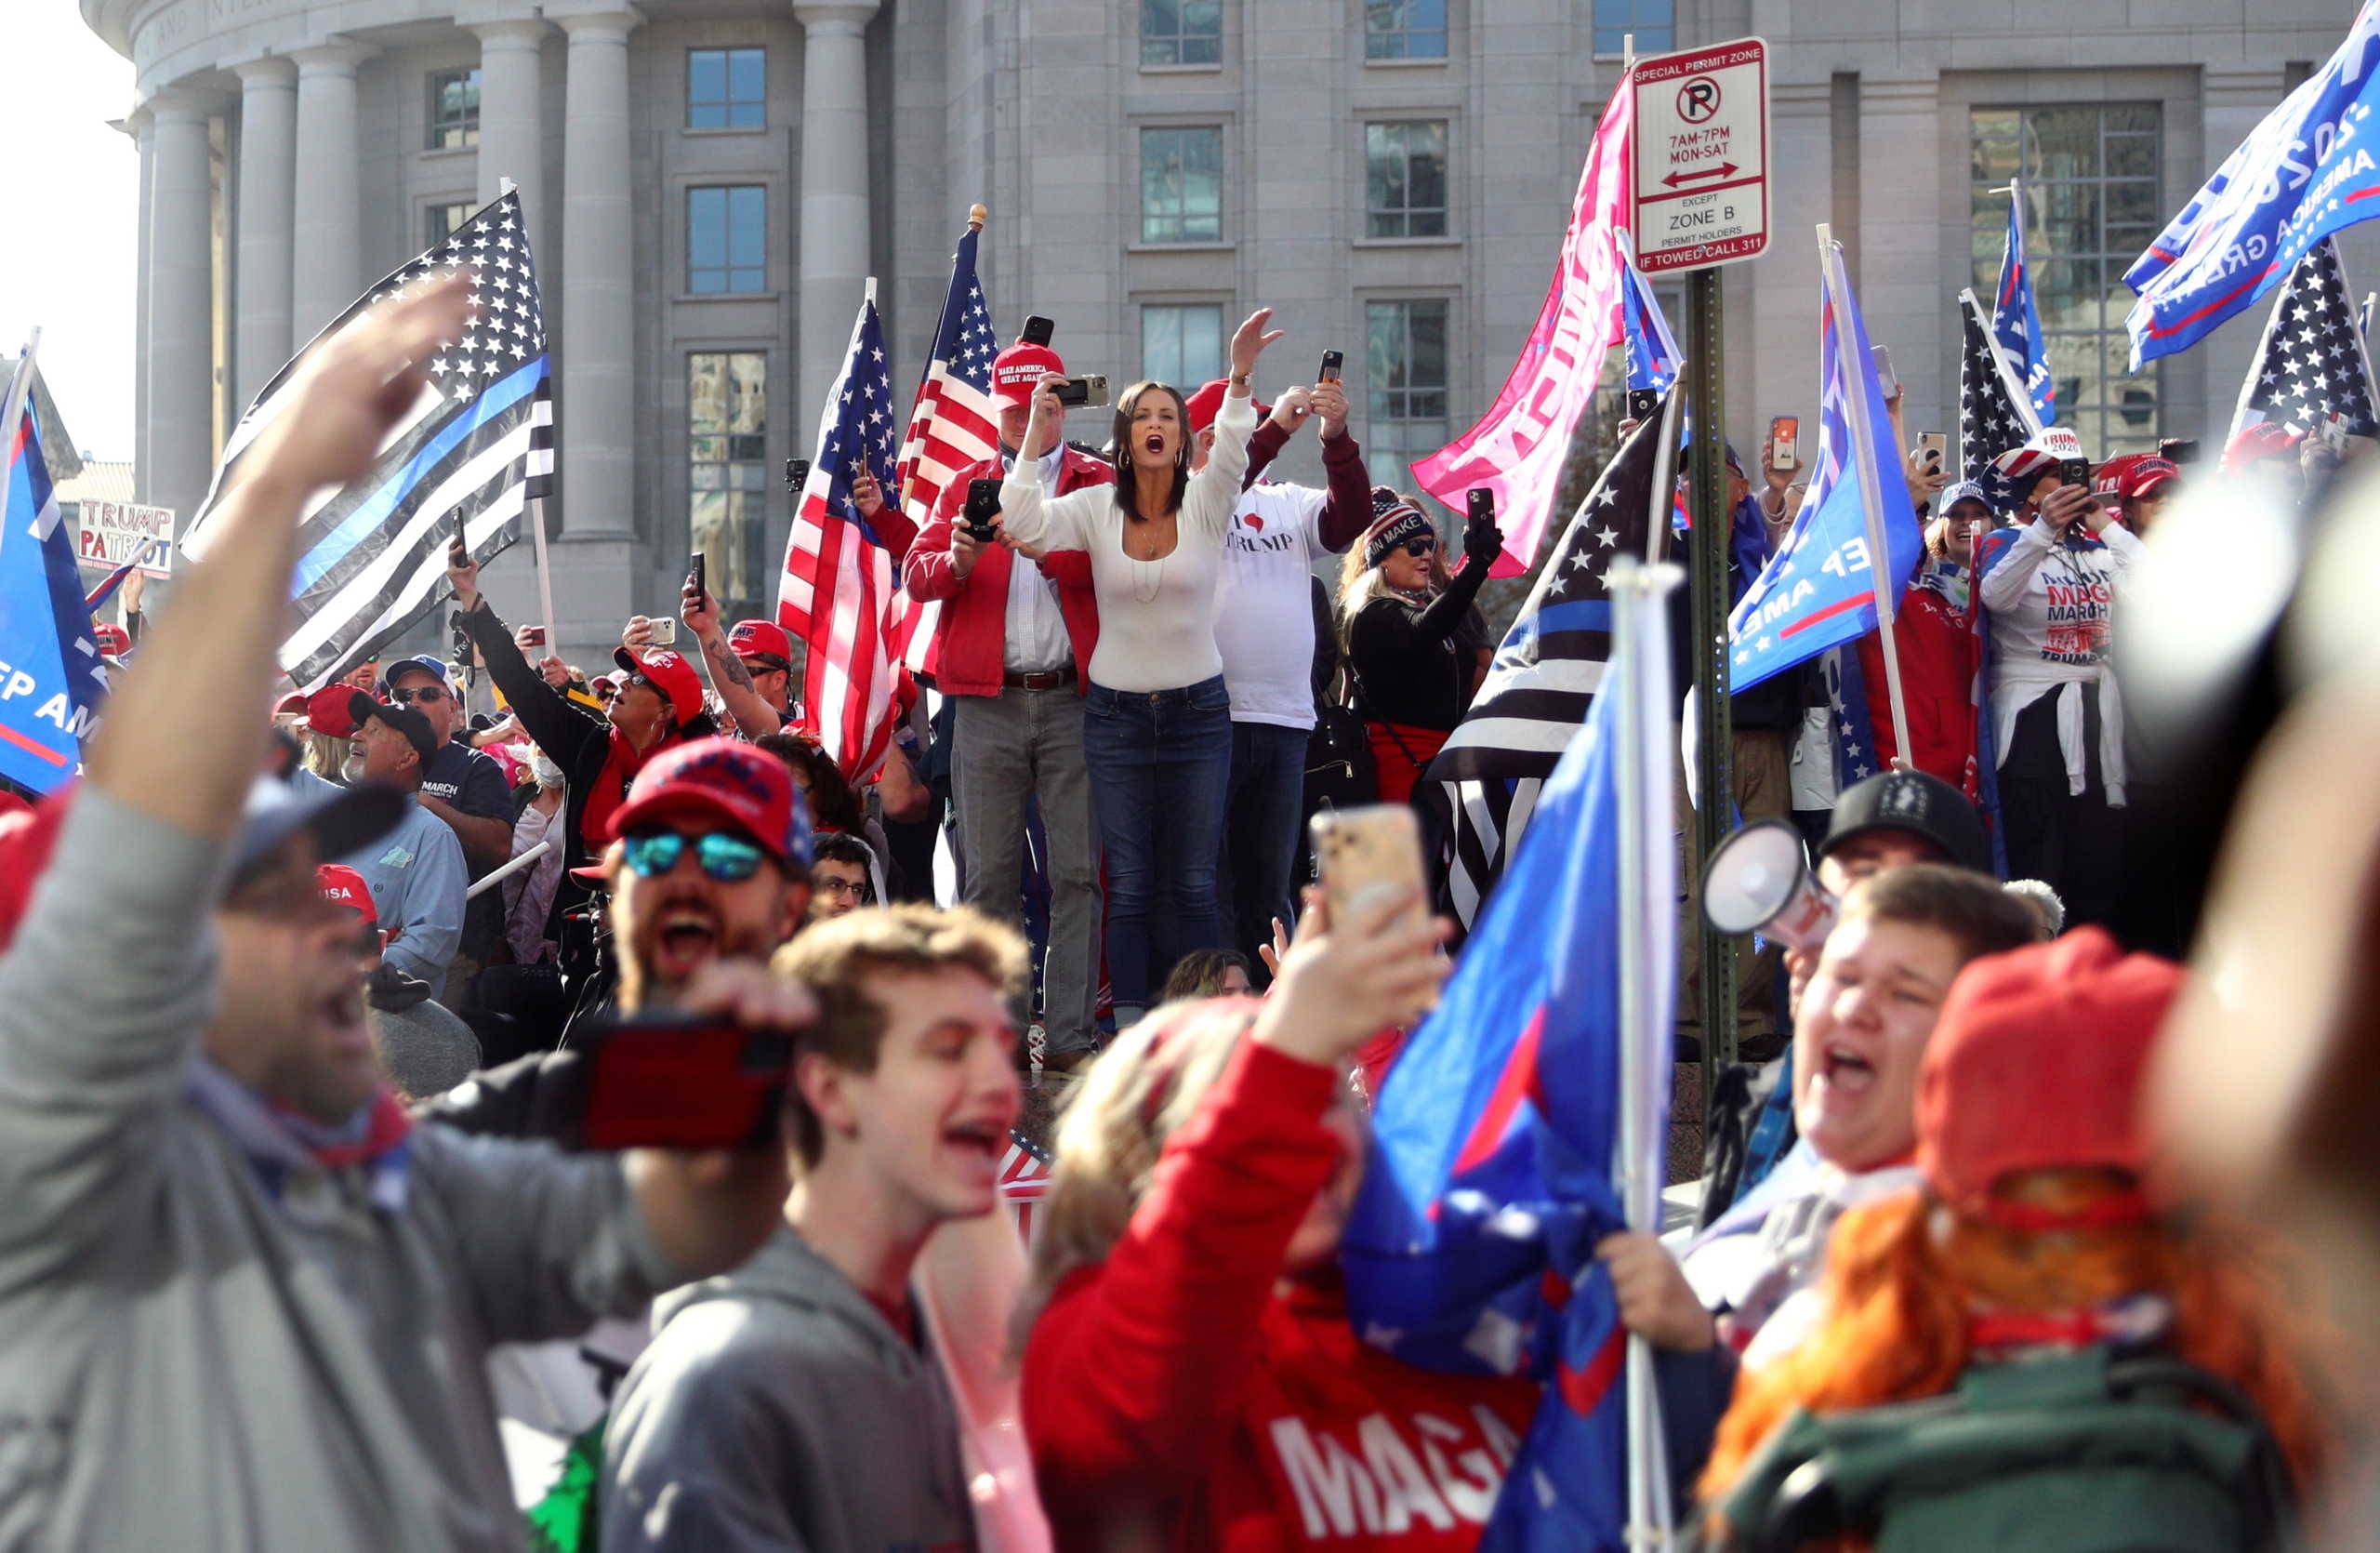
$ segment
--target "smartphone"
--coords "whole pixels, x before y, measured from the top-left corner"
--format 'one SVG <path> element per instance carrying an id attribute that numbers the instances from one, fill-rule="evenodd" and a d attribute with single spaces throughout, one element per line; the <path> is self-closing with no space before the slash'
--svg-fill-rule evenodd
<path id="1" fill-rule="evenodd" d="M 525 626 L 522 629 L 522 642 L 525 646 L 544 647 L 547 644 L 547 634 L 544 627 L 538 626 Z"/>
<path id="2" fill-rule="evenodd" d="M 695 550 L 690 553 L 689 578 L 696 598 L 701 599 L 707 595 L 707 559 L 705 551 Z"/>
<path id="3" fill-rule="evenodd" d="M 1094 407 L 1106 405 L 1109 402 L 1109 388 L 1107 377 L 1093 374 L 1063 378 L 1052 391 L 1060 405 L 1069 407 Z"/>
<path id="4" fill-rule="evenodd" d="M 1468 519 L 1473 522 L 1486 521 L 1493 524 L 1495 516 L 1495 502 L 1492 489 L 1483 486 L 1470 488 L 1466 495 Z"/>
<path id="5" fill-rule="evenodd" d="M 786 459 L 785 477 L 787 491 L 798 494 L 805 487 L 811 466 L 811 460 L 796 458 Z"/>
<path id="6" fill-rule="evenodd" d="M 1947 435 L 1939 432 L 1924 432 L 1917 440 L 1921 458 L 1933 470 L 1939 471 L 1944 467 L 1947 452 Z"/>
<path id="7" fill-rule="evenodd" d="M 664 615 L 649 618 L 650 632 L 649 645 L 661 648 L 675 648 L 679 622 L 674 617 Z"/>
<path id="8" fill-rule="evenodd" d="M 1337 350 L 1326 350 L 1322 354 L 1316 382 L 1339 382 L 1342 380 L 1343 353 Z"/>
<path id="9" fill-rule="evenodd" d="M 1054 325 L 1052 319 L 1038 315 L 1031 315 L 1026 318 L 1019 338 L 1020 343 L 1043 346 L 1049 345 L 1053 336 Z"/>
<path id="10" fill-rule="evenodd" d="M 2060 461 L 2058 468 L 2058 477 L 2063 485 L 2082 487 L 2087 491 L 2091 485 L 2092 467 L 2086 458 L 2068 458 Z"/>
<path id="11" fill-rule="evenodd" d="M 1768 468 L 1779 471 L 1792 471 L 1798 462 L 1798 418 L 1793 417 L 1772 418 L 1770 425 Z"/>
<path id="12" fill-rule="evenodd" d="M 2178 466 L 2198 462 L 2200 455 L 2200 443 L 2198 439 L 2169 438 L 2161 440 L 2158 450 L 2160 455 Z"/>
<path id="13" fill-rule="evenodd" d="M 963 528 L 970 538 L 979 542 L 988 542 L 996 537 L 997 530 L 992 521 L 1000 512 L 1000 481 L 986 478 L 970 480 L 963 515 L 965 519 Z"/>
<path id="14" fill-rule="evenodd" d="M 1640 422 L 1648 421 L 1658 413 L 1661 397 L 1660 391 L 1653 389 L 1630 389 L 1626 395 L 1626 414 L 1628 418 Z"/>
<path id="15" fill-rule="evenodd" d="M 2325 447 L 2335 454 L 2344 455 L 2347 450 L 2349 434 L 2344 415 L 2334 411 L 2326 415 L 2317 429 Z"/>
<path id="16" fill-rule="evenodd" d="M 1374 900 L 1408 889 L 1414 892 L 1414 902 L 1401 923 L 1420 926 L 1427 920 L 1418 822 L 1409 804 L 1380 803 L 1322 812 L 1311 821 L 1312 843 L 1329 921 L 1336 924 Z"/>
<path id="17" fill-rule="evenodd" d="M 781 1033 L 751 1031 L 715 1020 L 663 1016 L 618 1021 L 591 1032 L 578 1142 L 588 1150 L 647 1148 L 698 1149 L 766 1147 L 774 1141 L 794 1056 L 793 1039 Z"/>
<path id="18" fill-rule="evenodd" d="M 1893 368 L 1888 348 L 1882 345 L 1871 346 L 1871 356 L 1883 396 L 1889 400 L 1900 392 L 1900 385 Z"/>

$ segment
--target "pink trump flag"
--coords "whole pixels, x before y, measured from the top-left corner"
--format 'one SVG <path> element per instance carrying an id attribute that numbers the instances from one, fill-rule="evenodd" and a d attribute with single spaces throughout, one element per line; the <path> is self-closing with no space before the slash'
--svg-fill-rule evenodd
<path id="1" fill-rule="evenodd" d="M 1466 510 L 1466 492 L 1481 485 L 1493 491 L 1504 548 L 1489 575 L 1514 577 L 1527 571 L 1548 526 L 1560 473 L 1577 421 L 1592 399 L 1608 347 L 1620 338 L 1621 252 L 1632 251 L 1630 164 L 1633 95 L 1624 76 L 1600 120 L 1587 157 L 1555 275 L 1528 339 L 1490 410 L 1464 435 L 1411 467 L 1420 487 L 1459 512 Z"/>

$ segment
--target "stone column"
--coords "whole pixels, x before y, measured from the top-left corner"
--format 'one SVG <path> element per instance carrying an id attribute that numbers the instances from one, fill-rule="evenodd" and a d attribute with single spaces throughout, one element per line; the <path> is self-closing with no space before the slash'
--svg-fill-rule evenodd
<path id="1" fill-rule="evenodd" d="M 1944 414 L 1945 392 L 1953 391 L 1959 336 L 1951 328 L 1955 302 L 1947 311 L 1942 288 L 1940 187 L 1942 171 L 1938 73 L 1928 72 L 1910 77 L 1862 73 L 1859 108 L 1859 304 L 1871 343 L 1887 346 L 1904 392 L 1904 420 L 1911 433 L 1953 429 Z M 1776 242 L 1810 242 L 1793 224 L 1780 219 Z M 1805 430 L 1805 447 L 1816 446 Z"/>
<path id="2" fill-rule="evenodd" d="M 1740 405 L 1730 395 L 1727 431 L 1740 449 L 1765 439 L 1767 415 L 1795 413 L 1805 420 L 1804 462 L 1815 464 L 1817 408 L 1814 339 L 1820 269 L 1811 224 L 1830 218 L 1834 208 L 1831 141 L 1831 81 L 1824 75 L 1815 81 L 1771 81 L 1770 246 L 1762 259 L 1729 272 L 1751 272 L 1750 316 L 1738 315 L 1731 292 L 1726 324 L 1733 341 L 1751 340 L 1752 350 L 1730 352 L 1730 378 L 1752 385 L 1749 402 Z M 1837 239 L 1854 246 L 1858 233 L 1838 231 Z"/>
<path id="3" fill-rule="evenodd" d="M 482 41 L 482 79 L 477 199 L 483 205 L 498 196 L 503 179 L 509 177 L 517 186 L 533 256 L 547 259 L 543 169 L 541 44 L 549 27 L 543 20 L 528 18 L 473 23 L 470 28 Z"/>
<path id="4" fill-rule="evenodd" d="M 123 120 L 121 128 L 135 140 L 139 165 L 137 220 L 139 225 L 135 298 L 136 329 L 134 373 L 135 382 L 134 498 L 139 501 L 149 501 L 147 492 L 152 475 L 149 437 L 151 418 L 149 398 L 150 372 L 151 202 L 152 186 L 153 149 L 152 115 L 143 107 Z"/>
<path id="5" fill-rule="evenodd" d="M 152 120 L 151 192 L 146 250 L 149 257 L 149 396 L 146 440 L 151 458 L 145 482 L 149 500 L 174 509 L 186 522 L 204 498 L 213 461 L 212 240 L 209 120 L 220 100 L 210 94 L 171 88 L 150 99 L 146 106 Z"/>
<path id="6" fill-rule="evenodd" d="M 2254 57 L 2202 65 L 2202 131 L 2194 145 L 2177 105 L 2166 108 L 2162 211 L 2178 211 L 2201 185 L 2255 128 L 2287 92 L 2284 61 Z M 2158 436 L 2201 436 L 2212 457 L 2228 438 L 2236 398 L 2256 353 L 2272 306 L 2268 299 L 2236 312 L 2195 348 L 2151 362 L 2144 375 L 2162 380 L 2163 395 L 2156 428 Z M 2360 279 L 2364 270 L 2350 247 L 2347 254 L 2350 279 Z M 2086 450 L 2096 458 L 2112 452 L 2086 442 Z M 2341 232 L 2342 244 L 2353 244 L 2357 233 Z"/>
<path id="7" fill-rule="evenodd" d="M 800 397 L 787 424 L 803 424 L 815 417 L 841 365 L 840 355 L 869 275 L 870 210 L 865 28 L 879 7 L 879 0 L 796 0 L 793 9 L 806 30 L 802 105 L 797 350 Z"/>
<path id="8" fill-rule="evenodd" d="M 564 525 L 572 537 L 628 537 L 634 532 L 634 335 L 628 37 L 641 15 L 625 8 L 556 19 L 568 33 L 562 246 L 563 256 L 560 328 L 562 485 Z"/>
<path id="9" fill-rule="evenodd" d="M 291 338 L 300 347 L 360 296 L 367 277 L 363 273 L 356 69 L 377 50 L 347 42 L 334 42 L 292 52 L 298 67 Z"/>
<path id="10" fill-rule="evenodd" d="M 236 229 L 237 254 L 233 414 L 241 414 L 291 355 L 292 258 L 297 130 L 297 69 L 287 60 L 270 58 L 233 66 L 242 82 L 240 153 Z"/>

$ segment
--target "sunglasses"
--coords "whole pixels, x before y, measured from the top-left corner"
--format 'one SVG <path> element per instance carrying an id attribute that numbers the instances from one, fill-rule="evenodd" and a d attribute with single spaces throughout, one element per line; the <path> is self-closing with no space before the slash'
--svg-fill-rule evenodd
<path id="1" fill-rule="evenodd" d="M 790 663 L 770 653 L 752 653 L 741 655 L 741 658 L 747 668 L 759 671 L 790 672 Z"/>
<path id="2" fill-rule="evenodd" d="M 433 684 L 390 690 L 391 698 L 396 704 L 408 705 L 417 700 L 425 704 L 434 704 L 443 700 L 447 693 L 443 688 Z"/>
<path id="3" fill-rule="evenodd" d="M 1427 556 L 1435 552 L 1437 548 L 1436 540 L 1427 538 L 1415 538 L 1405 542 L 1401 548 L 1406 555 L 1417 558 Z"/>
<path id="4" fill-rule="evenodd" d="M 674 869 L 692 839 L 700 869 L 710 879 L 722 883 L 738 883 L 754 876 L 766 854 L 757 843 L 728 832 L 713 831 L 694 839 L 673 830 L 651 830 L 628 837 L 624 844 L 624 856 L 628 867 L 641 878 L 662 877 Z"/>

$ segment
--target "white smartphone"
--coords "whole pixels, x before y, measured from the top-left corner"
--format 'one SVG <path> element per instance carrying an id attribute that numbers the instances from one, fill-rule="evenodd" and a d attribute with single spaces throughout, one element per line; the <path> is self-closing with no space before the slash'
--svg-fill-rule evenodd
<path id="1" fill-rule="evenodd" d="M 1922 432 L 1918 440 L 1920 457 L 1932 470 L 1940 471 L 1944 466 L 1947 450 L 1946 434 L 1938 432 Z"/>
<path id="2" fill-rule="evenodd" d="M 666 616 L 649 617 L 649 644 L 657 647 L 675 647 L 679 621 L 675 618 Z"/>
<path id="3" fill-rule="evenodd" d="M 1900 385 L 1893 368 L 1888 348 L 1882 345 L 1871 346 L 1871 354 L 1883 396 L 1888 400 L 1900 393 Z"/>

